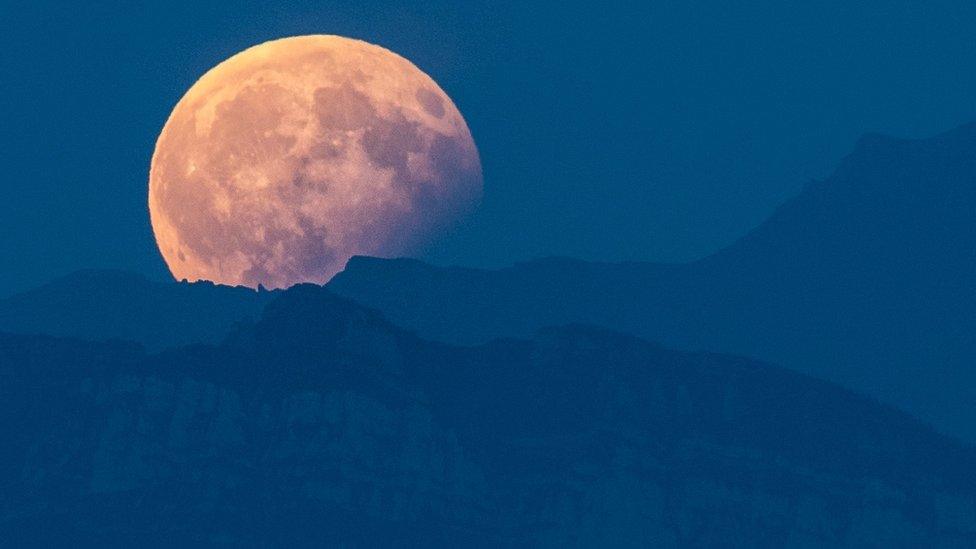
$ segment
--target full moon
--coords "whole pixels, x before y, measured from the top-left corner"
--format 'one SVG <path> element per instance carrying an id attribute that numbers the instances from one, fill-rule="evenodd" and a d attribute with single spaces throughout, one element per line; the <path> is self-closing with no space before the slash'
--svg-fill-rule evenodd
<path id="1" fill-rule="evenodd" d="M 281 39 L 254 46 L 224 61 L 203 75 L 178 102 L 158 138 L 150 169 L 149 210 L 153 231 L 162 256 L 176 279 L 207 280 L 223 284 L 280 288 L 303 282 L 326 283 L 354 255 L 398 256 L 415 253 L 471 210 L 482 197 L 482 173 L 478 153 L 468 127 L 454 103 L 432 79 L 407 60 L 377 45 L 337 36 L 314 35 Z"/>

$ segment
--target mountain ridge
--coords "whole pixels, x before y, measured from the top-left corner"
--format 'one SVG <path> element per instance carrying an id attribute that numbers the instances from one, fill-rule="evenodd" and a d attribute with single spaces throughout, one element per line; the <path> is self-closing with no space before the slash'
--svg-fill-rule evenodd
<path id="1" fill-rule="evenodd" d="M 578 321 L 599 324 L 684 349 L 722 351 L 754 357 L 829 379 L 895 404 L 957 436 L 976 441 L 976 421 L 970 403 L 976 400 L 976 374 L 970 366 L 976 358 L 976 318 L 976 219 L 976 124 L 968 124 L 934 137 L 918 140 L 866 135 L 829 178 L 810 185 L 739 240 L 709 256 L 684 264 L 532 262 L 497 270 L 445 269 L 413 263 L 398 273 L 399 263 L 354 260 L 327 285 L 338 293 L 383 311 L 395 323 L 413 328 L 427 338 L 471 344 L 498 336 L 525 336 L 538 326 Z"/>
<path id="2" fill-rule="evenodd" d="M 252 290 L 248 288 L 217 285 L 209 282 L 155 282 L 139 274 L 120 270 L 88 269 L 69 274 L 32 289 L 0 300 L 0 331 L 47 334 L 91 340 L 104 339 L 123 339 L 137 342 L 152 350 L 189 343 L 219 341 L 234 323 L 257 315 L 275 292 Z"/>
<path id="3" fill-rule="evenodd" d="M 976 229 L 972 213 L 976 208 L 976 122 L 921 141 L 866 135 L 830 177 L 808 186 L 740 240 L 710 256 L 685 264 L 588 262 L 557 257 L 519 263 L 499 270 L 433 266 L 414 259 L 350 258 L 346 268 L 327 285 L 333 291 L 378 310 L 393 322 L 430 339 L 471 345 L 498 337 L 526 337 L 542 326 L 577 322 L 603 326 L 682 349 L 718 351 L 753 357 L 830 380 L 899 406 L 952 435 L 976 442 L 976 419 L 969 403 L 976 400 L 976 372 L 969 366 L 976 358 L 976 321 L 972 312 L 976 307 Z M 89 339 L 130 339 L 152 350 L 195 342 L 216 343 L 241 320 L 256 318 L 274 293 L 196 283 L 145 284 L 117 274 L 87 287 L 59 282 L 56 288 L 0 300 L 0 330 L 45 333 Z M 91 295 L 108 295 L 108 308 Z"/>
<path id="4" fill-rule="evenodd" d="M 111 543 L 291 543 L 529 545 L 653 544 L 659 546 L 851 545 L 932 543 L 963 546 L 976 540 L 976 450 L 935 432 L 901 412 L 824 381 L 741 357 L 675 351 L 611 330 L 578 325 L 544 328 L 529 340 L 499 339 L 472 347 L 429 342 L 388 322 L 378 312 L 309 284 L 277 294 L 258 319 L 240 324 L 221 344 L 198 344 L 146 354 L 130 343 L 96 343 L 28 335 L 0 336 L 0 424 L 17 429 L 0 467 L 0 531 L 5 539 L 27 543 L 90 539 Z"/>

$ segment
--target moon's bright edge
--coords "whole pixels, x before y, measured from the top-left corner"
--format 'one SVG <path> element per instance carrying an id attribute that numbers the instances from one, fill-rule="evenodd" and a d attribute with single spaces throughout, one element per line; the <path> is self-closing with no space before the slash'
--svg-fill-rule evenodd
<path id="1" fill-rule="evenodd" d="M 208 280 L 224 284 L 280 288 L 303 282 L 325 283 L 354 255 L 398 256 L 412 253 L 471 209 L 480 199 L 482 188 L 481 164 L 470 131 L 454 103 L 432 79 L 405 59 L 379 46 L 336 36 L 303 36 L 268 42 L 243 51 L 216 66 L 195 83 L 175 107 L 157 141 L 150 170 L 149 209 L 153 230 L 162 255 L 175 279 Z"/>

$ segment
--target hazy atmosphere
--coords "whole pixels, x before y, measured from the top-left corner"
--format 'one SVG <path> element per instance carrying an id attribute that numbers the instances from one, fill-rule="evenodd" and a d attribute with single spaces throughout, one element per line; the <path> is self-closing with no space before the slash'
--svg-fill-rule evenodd
<path id="1" fill-rule="evenodd" d="M 538 256 L 563 255 L 586 259 L 672 261 L 697 258 L 734 241 L 812 179 L 825 178 L 864 132 L 878 132 L 907 137 L 927 137 L 976 118 L 976 48 L 976 6 L 966 2 L 886 2 L 787 4 L 775 3 L 650 2 L 612 9 L 580 2 L 555 9 L 521 4 L 431 2 L 410 6 L 372 2 L 344 4 L 326 2 L 153 4 L 134 8 L 126 4 L 8 4 L 0 9 L 0 69 L 9 76 L 0 88 L 0 100 L 10 107 L 0 133 L 0 158 L 7 167 L 0 211 L 0 295 L 8 295 L 42 280 L 87 267 L 120 267 L 163 279 L 169 278 L 152 238 L 145 195 L 152 146 L 171 109 L 195 80 L 218 62 L 253 44 L 287 35 L 329 33 L 365 39 L 405 56 L 439 83 L 461 110 L 477 142 L 484 168 L 484 201 L 474 218 L 419 256 L 443 264 L 501 266 Z"/>
<path id="2" fill-rule="evenodd" d="M 634 5 L 449 2 L 337 4 L 293 1 L 164 5 L 27 3 L 0 7 L 0 197 L 0 546 L 197 547 L 976 547 L 976 5 L 972 2 L 645 2 Z"/>

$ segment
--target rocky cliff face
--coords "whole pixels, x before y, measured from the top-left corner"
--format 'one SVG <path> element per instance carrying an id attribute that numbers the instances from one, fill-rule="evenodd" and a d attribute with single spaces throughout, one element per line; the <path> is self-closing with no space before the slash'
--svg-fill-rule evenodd
<path id="1" fill-rule="evenodd" d="M 630 337 L 581 326 L 542 330 L 532 340 L 501 340 L 474 348 L 428 343 L 387 323 L 377 314 L 311 286 L 285 291 L 256 323 L 241 328 L 219 346 L 193 346 L 150 356 L 126 344 L 95 344 L 29 336 L 0 336 L 0 421 L 11 444 L 3 451 L 0 534 L 16 542 L 226 543 L 233 545 L 284 545 L 320 542 L 369 546 L 429 544 L 575 546 L 677 546 L 970 545 L 976 541 L 975 451 L 938 435 L 904 415 L 826 383 L 729 355 L 676 353 Z"/>

